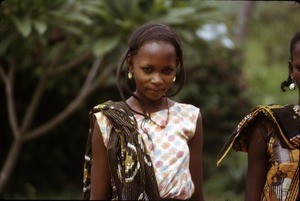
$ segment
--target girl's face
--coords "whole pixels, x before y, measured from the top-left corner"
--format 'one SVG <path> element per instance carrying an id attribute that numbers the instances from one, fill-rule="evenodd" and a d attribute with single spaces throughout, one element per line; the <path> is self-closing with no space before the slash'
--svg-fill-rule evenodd
<path id="1" fill-rule="evenodd" d="M 295 48 L 293 56 L 292 54 L 293 58 L 293 59 L 290 64 L 290 73 L 291 75 L 294 79 L 299 90 L 300 84 L 300 40 L 298 43 L 297 41 Z"/>
<path id="2" fill-rule="evenodd" d="M 150 101 L 156 101 L 161 99 L 165 95 L 172 85 L 174 77 L 176 73 L 177 62 L 177 58 L 174 46 L 168 43 L 159 41 L 160 42 L 149 42 L 140 47 L 137 53 L 132 59 L 129 63 L 129 70 L 133 73 L 136 85 L 136 89 L 135 94 L 145 102 Z"/>

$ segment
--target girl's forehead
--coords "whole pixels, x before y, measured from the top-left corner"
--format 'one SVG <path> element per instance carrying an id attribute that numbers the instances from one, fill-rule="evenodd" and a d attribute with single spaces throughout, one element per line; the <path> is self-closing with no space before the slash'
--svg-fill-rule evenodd
<path id="1" fill-rule="evenodd" d="M 167 52 L 171 51 L 175 53 L 176 53 L 175 48 L 176 47 L 172 44 L 168 42 L 162 41 L 153 41 L 145 43 L 139 48 L 137 53 L 141 52 L 145 52 L 145 51 L 149 52 L 153 51 L 155 52 L 159 50 L 162 51 L 169 51 Z"/>
<path id="2" fill-rule="evenodd" d="M 299 51 L 300 47 L 300 39 L 295 45 L 295 50 L 298 49 Z"/>
<path id="3" fill-rule="evenodd" d="M 295 45 L 293 56 L 295 56 L 299 57 L 300 55 L 300 41 L 298 41 Z"/>
<path id="4" fill-rule="evenodd" d="M 140 46 L 139 49 L 147 45 L 155 44 L 159 44 L 160 45 L 165 44 L 169 45 L 174 46 L 171 42 L 166 41 L 157 39 L 158 40 L 151 40 L 143 42 Z"/>

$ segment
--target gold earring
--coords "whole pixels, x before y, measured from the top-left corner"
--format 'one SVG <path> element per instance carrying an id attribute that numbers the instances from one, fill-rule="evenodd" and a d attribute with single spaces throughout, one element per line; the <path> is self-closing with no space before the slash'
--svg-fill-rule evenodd
<path id="1" fill-rule="evenodd" d="M 176 80 L 176 76 L 174 76 L 173 81 L 174 83 Z"/>
<path id="2" fill-rule="evenodd" d="M 129 80 L 131 80 L 133 76 L 131 72 L 128 72 L 128 76 L 127 74 Z"/>

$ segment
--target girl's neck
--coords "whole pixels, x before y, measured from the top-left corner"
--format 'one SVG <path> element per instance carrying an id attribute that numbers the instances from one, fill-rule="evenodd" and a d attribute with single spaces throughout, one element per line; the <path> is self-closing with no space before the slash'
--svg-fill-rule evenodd
<path id="1" fill-rule="evenodd" d="M 143 109 L 145 113 L 151 113 L 167 109 L 171 105 L 169 104 L 170 100 L 166 97 L 162 97 L 158 100 L 150 100 L 140 99 L 140 97 L 138 97 L 138 99 L 133 96 L 131 96 L 127 101 L 128 105 L 133 109 L 139 112 L 143 113 Z"/>

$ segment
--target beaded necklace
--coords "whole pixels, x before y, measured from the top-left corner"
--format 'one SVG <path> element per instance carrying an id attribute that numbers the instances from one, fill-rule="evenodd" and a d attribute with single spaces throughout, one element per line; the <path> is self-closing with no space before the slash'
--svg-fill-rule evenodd
<path id="1" fill-rule="evenodd" d="M 150 121 L 162 129 L 163 129 L 167 126 L 169 122 L 169 118 L 170 114 L 168 102 L 167 97 L 166 99 L 167 113 L 167 119 L 164 121 L 163 121 L 161 125 L 160 125 L 153 120 L 151 119 L 151 115 L 152 114 L 148 113 L 149 119 Z"/>
<path id="2" fill-rule="evenodd" d="M 151 113 L 146 113 L 146 118 L 155 125 L 161 128 L 162 129 L 163 129 L 167 126 L 169 122 L 169 118 L 170 114 L 168 100 L 166 96 L 167 115 L 167 116 L 166 120 L 161 123 L 163 124 L 159 124 L 152 119 L 151 117 Z M 141 107 L 137 100 L 136 99 L 135 97 L 134 100 L 139 107 Z"/>

